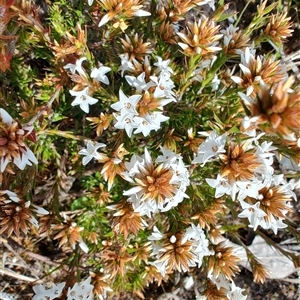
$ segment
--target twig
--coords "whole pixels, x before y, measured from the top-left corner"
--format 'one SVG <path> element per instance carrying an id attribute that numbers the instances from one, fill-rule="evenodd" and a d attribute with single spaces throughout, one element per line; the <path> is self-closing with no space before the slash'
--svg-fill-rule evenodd
<path id="1" fill-rule="evenodd" d="M 0 270 L 0 274 L 1 274 L 16 278 L 17 279 L 29 282 L 42 283 L 42 281 L 41 280 L 30 277 L 16 273 L 10 270 L 4 269 L 5 268 L 1 269 Z"/>
<path id="2" fill-rule="evenodd" d="M 0 238 L 0 242 L 11 252 L 22 262 L 23 266 L 24 267 L 25 267 L 32 272 L 35 276 L 36 277 L 38 278 L 37 274 L 35 274 L 34 269 L 33 271 L 23 259 L 10 245 L 7 240 L 1 237 Z M 4 266 L 3 267 L 4 269 Z"/>
<path id="3" fill-rule="evenodd" d="M 18 244 L 17 242 L 10 238 L 7 240 L 3 239 L 5 238 L 0 237 L 0 242 L 1 242 L 7 246 L 8 245 L 9 245 L 9 242 L 13 244 L 16 248 L 20 249 L 24 254 L 41 261 L 49 265 L 56 266 L 60 265 L 59 264 L 59 263 L 53 261 L 47 257 L 41 255 L 30 251 L 25 249 L 22 245 Z M 11 250 L 14 254 L 18 256 L 22 261 L 24 261 L 16 252 L 11 246 L 9 246 Z M 29 266 L 27 267 L 31 269 Z"/>

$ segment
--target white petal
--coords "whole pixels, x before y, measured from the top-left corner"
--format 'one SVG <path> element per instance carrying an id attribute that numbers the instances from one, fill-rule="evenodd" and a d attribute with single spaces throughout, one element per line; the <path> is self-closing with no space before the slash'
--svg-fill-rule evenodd
<path id="1" fill-rule="evenodd" d="M 86 101 L 82 103 L 80 103 L 80 107 L 85 113 L 89 113 L 89 105 Z"/>
<path id="2" fill-rule="evenodd" d="M 146 16 L 150 16 L 151 14 L 151 13 L 144 10 L 139 10 L 137 11 L 132 15 L 140 17 Z"/>
<path id="3" fill-rule="evenodd" d="M 105 24 L 111 19 L 108 15 L 107 13 L 105 16 L 104 14 L 104 16 L 101 20 L 98 26 L 99 27 L 103 26 Z"/>
<path id="4" fill-rule="evenodd" d="M 84 158 L 83 156 L 82 163 L 84 165 L 85 165 L 89 163 L 92 159 L 92 156 L 85 156 Z"/>
<path id="5" fill-rule="evenodd" d="M 3 109 L 1 107 L 0 112 L 0 116 L 3 122 L 10 125 L 11 123 L 12 125 L 13 120 L 11 116 Z"/>

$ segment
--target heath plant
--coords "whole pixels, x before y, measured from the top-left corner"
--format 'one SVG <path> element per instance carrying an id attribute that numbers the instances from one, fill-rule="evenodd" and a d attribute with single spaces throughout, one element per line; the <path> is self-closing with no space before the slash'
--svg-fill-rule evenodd
<path id="1" fill-rule="evenodd" d="M 247 299 L 247 294 L 233 282 L 240 269 L 240 249 L 246 250 L 255 281 L 263 284 L 269 275 L 268 267 L 248 249 L 246 234 L 264 236 L 267 243 L 278 249 L 299 267 L 300 255 L 283 249 L 270 237 L 283 233 L 300 241 L 299 228 L 292 218 L 293 205 L 297 199 L 288 178 L 279 172 L 275 158 L 285 157 L 300 164 L 300 100 L 299 73 L 296 63 L 286 60 L 286 43 L 294 31 L 290 11 L 296 21 L 299 16 L 297 1 L 248 3 L 242 11 L 236 11 L 229 2 L 221 0 L 64 0 L 50 1 L 0 0 L 0 232 L 3 240 L 23 247 L 25 261 L 41 261 L 34 277 L 31 269 L 23 266 L 20 272 L 34 280 L 22 282 L 22 299 L 108 299 L 125 291 L 144 300 L 146 287 L 163 285 L 177 274 L 202 275 L 201 294 L 197 293 L 197 299 Z M 12 269 L 10 276 L 17 276 Z"/>

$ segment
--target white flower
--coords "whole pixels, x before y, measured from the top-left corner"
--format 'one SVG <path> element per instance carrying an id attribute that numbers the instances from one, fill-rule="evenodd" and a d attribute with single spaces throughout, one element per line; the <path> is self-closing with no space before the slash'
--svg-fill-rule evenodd
<path id="1" fill-rule="evenodd" d="M 88 0 L 89 7 L 90 6 L 93 4 L 94 0 Z"/>
<path id="2" fill-rule="evenodd" d="M 137 129 L 133 132 L 136 134 L 142 132 L 145 137 L 149 135 L 151 130 L 156 130 L 156 131 L 161 128 L 160 123 L 165 121 L 169 119 L 170 118 L 165 116 L 160 112 L 152 112 L 154 113 L 144 115 L 143 117 L 139 117 L 139 116 L 134 117 L 134 121 L 137 127 Z"/>
<path id="3" fill-rule="evenodd" d="M 168 78 L 174 73 L 171 67 L 169 67 L 170 61 L 170 59 L 166 60 L 163 60 L 161 57 L 157 56 L 157 62 L 153 65 L 157 67 L 157 71 L 161 73 L 159 74 L 163 77 L 167 77 Z"/>
<path id="4" fill-rule="evenodd" d="M 215 197 L 218 198 L 224 195 L 225 194 L 230 195 L 232 190 L 232 186 L 228 183 L 228 179 L 223 177 L 219 174 L 217 175 L 217 179 L 213 179 L 207 178 L 205 179 L 208 184 L 212 187 L 216 189 L 215 193 Z"/>
<path id="5" fill-rule="evenodd" d="M 13 161 L 14 163 L 19 169 L 24 170 L 26 165 L 32 166 L 31 162 L 35 163 L 33 164 L 38 164 L 38 162 L 32 151 L 27 147 L 25 149 L 21 148 L 20 149 L 20 154 L 17 158 L 16 156 Z"/>
<path id="6" fill-rule="evenodd" d="M 106 146 L 106 145 L 102 143 L 98 143 L 94 144 L 90 141 L 88 141 L 86 149 L 83 149 L 78 152 L 78 154 L 83 155 L 84 155 L 82 162 L 84 166 L 94 158 L 98 160 L 100 160 L 104 158 L 104 155 L 97 152 L 98 149 Z"/>
<path id="7" fill-rule="evenodd" d="M 0 172 L 3 173 L 8 163 L 12 161 L 19 169 L 24 170 L 26 165 L 38 164 L 38 162 L 32 151 L 28 148 L 24 141 L 28 134 L 32 132 L 33 128 L 32 126 L 23 126 L 14 120 L 4 109 L 0 108 L 0 121 L 6 125 L 4 130 L 2 129 L 0 134 L 3 140 L 1 145 L 2 151 L 2 155 L 0 161 Z M 12 145 L 10 142 L 12 139 Z"/>
<path id="8" fill-rule="evenodd" d="M 180 155 L 176 154 L 171 150 L 165 148 L 161 146 L 160 145 L 160 149 L 162 153 L 162 155 L 159 155 L 156 160 L 156 163 L 163 163 L 167 166 L 169 166 L 175 162 L 182 157 Z"/>
<path id="9" fill-rule="evenodd" d="M 259 208 L 260 204 L 260 202 L 257 202 L 253 205 L 248 204 L 247 202 L 241 201 L 240 200 L 241 207 L 242 205 L 243 210 L 238 216 L 238 217 L 243 218 L 248 218 L 250 225 L 249 223 L 249 227 L 253 228 L 255 232 L 256 228 L 257 230 L 258 225 L 261 225 L 262 220 L 263 222 L 263 217 L 267 215 L 263 210 Z"/>
<path id="10" fill-rule="evenodd" d="M 267 221 L 264 219 L 261 221 L 259 225 L 263 228 L 266 229 L 272 229 L 275 235 L 277 235 L 278 229 L 282 229 L 287 227 L 287 224 L 283 223 L 283 219 L 281 218 L 277 218 L 276 220 L 272 214 L 268 219 L 268 221 Z"/>
<path id="11" fill-rule="evenodd" d="M 75 64 L 68 63 L 68 64 L 64 66 L 64 69 L 68 70 L 69 69 L 72 74 L 75 74 L 76 70 L 80 75 L 82 75 L 86 77 L 86 74 L 83 68 L 82 67 L 82 62 L 88 59 L 85 57 L 83 57 L 81 58 L 77 60 L 76 60 Z"/>
<path id="12" fill-rule="evenodd" d="M 224 153 L 227 151 L 224 149 L 226 142 L 226 135 L 224 134 L 220 136 L 217 135 L 215 131 L 212 131 L 208 138 L 199 146 L 197 155 L 193 161 L 191 162 L 194 163 L 201 163 L 201 166 L 204 166 L 206 162 L 213 161 L 211 160 L 215 159 L 218 154 Z"/>
<path id="13" fill-rule="evenodd" d="M 227 278 L 221 273 L 216 277 L 213 272 L 209 272 L 208 277 L 216 286 L 219 291 L 221 287 L 225 289 L 228 290 L 230 289 L 230 283 L 229 283 Z"/>
<path id="14" fill-rule="evenodd" d="M 166 274 L 168 262 L 168 260 L 162 261 L 157 260 L 153 262 L 148 263 L 151 265 L 155 266 L 162 275 L 164 277 Z"/>
<path id="15" fill-rule="evenodd" d="M 69 300 L 83 300 L 81 299 L 88 300 L 92 300 L 93 298 L 93 289 L 94 287 L 91 283 L 90 285 L 91 279 L 91 277 L 89 277 L 84 281 L 79 283 L 75 283 L 71 290 L 70 288 L 68 289 L 67 298 Z"/>
<path id="16" fill-rule="evenodd" d="M 55 299 L 60 296 L 66 283 L 64 282 L 60 283 L 58 285 L 54 284 L 52 286 L 50 289 L 46 289 L 42 284 L 38 285 L 33 286 L 33 290 L 35 294 L 32 299 L 33 300 L 50 300 Z"/>
<path id="17" fill-rule="evenodd" d="M 187 243 L 189 248 L 189 253 L 184 255 L 180 258 L 180 253 L 178 253 L 178 258 L 174 258 L 178 261 L 177 269 L 179 265 L 182 271 L 188 271 L 189 267 L 194 267 L 198 264 L 199 268 L 202 264 L 203 256 L 208 256 L 212 254 L 210 250 L 208 249 L 209 243 L 208 239 L 205 236 L 204 231 L 200 228 L 199 223 L 196 227 L 193 223 L 180 238 L 175 234 L 170 237 L 161 233 L 155 226 L 153 229 L 153 233 L 148 239 L 151 241 L 153 250 L 151 256 L 155 256 L 156 261 L 150 264 L 155 266 L 161 274 L 165 274 L 166 270 L 169 266 L 169 263 L 173 256 L 169 253 L 174 250 L 169 247 L 164 247 L 166 241 L 175 244 L 176 242 L 176 248 L 180 248 L 180 245 L 184 249 Z M 185 261 L 185 263 L 181 262 Z"/>
<path id="18" fill-rule="evenodd" d="M 146 120 L 147 120 L 155 127 L 160 128 L 160 123 L 167 121 L 170 118 L 168 117 L 163 115 L 163 113 L 158 111 L 154 111 L 156 112 L 152 112 L 146 115 L 145 116 Z"/>
<path id="19" fill-rule="evenodd" d="M 124 53 L 126 54 L 122 54 L 119 56 L 121 59 L 121 64 L 118 70 L 121 71 L 121 75 L 122 77 L 124 76 L 124 72 L 127 71 L 134 71 L 135 69 L 134 65 L 133 64 L 129 59 L 129 57 L 128 53 Z"/>
<path id="20" fill-rule="evenodd" d="M 227 298 L 230 300 L 246 300 L 247 298 L 248 297 L 244 295 L 241 293 L 245 290 L 236 286 L 234 282 L 232 280 L 231 284 L 230 289 L 227 294 Z"/>
<path id="21" fill-rule="evenodd" d="M 143 96 L 139 95 L 133 95 L 129 97 L 128 98 L 120 88 L 119 93 L 119 100 L 118 102 L 111 105 L 112 108 L 117 111 L 120 112 L 122 117 L 126 116 L 129 114 L 138 114 L 136 110 L 136 106 L 138 102 L 141 98 Z"/>
<path id="22" fill-rule="evenodd" d="M 137 127 L 137 128 L 134 132 L 134 134 L 138 134 L 138 133 L 142 132 L 145 137 L 149 135 L 152 129 L 153 130 L 158 130 L 160 127 L 147 121 L 146 116 L 144 117 L 136 117 L 138 116 L 134 117 L 134 122 L 136 123 Z"/>
<path id="23" fill-rule="evenodd" d="M 134 211 L 138 212 L 142 215 L 152 216 L 150 214 L 158 211 L 167 211 L 176 206 L 185 198 L 189 198 L 185 193 L 186 188 L 189 184 L 189 174 L 182 160 L 181 156 L 175 160 L 170 165 L 166 164 L 159 164 L 153 161 L 146 147 L 143 157 L 135 156 L 131 159 L 130 163 L 124 163 L 128 171 L 123 173 L 123 178 L 134 185 L 131 189 L 124 191 L 123 194 L 131 197 L 127 200 L 133 203 Z"/>
<path id="24" fill-rule="evenodd" d="M 261 182 L 257 180 L 252 180 L 254 181 L 237 181 L 236 184 L 237 185 L 239 194 L 238 195 L 238 200 L 243 200 L 247 197 L 251 197 L 256 199 L 258 196 L 260 188 L 261 190 L 264 186 L 265 185 Z"/>
<path id="25" fill-rule="evenodd" d="M 89 105 L 92 105 L 98 102 L 98 100 L 94 98 L 89 95 L 89 88 L 87 87 L 80 91 L 75 91 L 71 90 L 69 91 L 71 95 L 76 97 L 74 101 L 70 104 L 73 106 L 79 105 L 82 110 L 87 113 L 89 113 Z"/>
<path id="26" fill-rule="evenodd" d="M 153 95 L 154 95 L 155 98 L 168 98 L 166 99 L 161 101 L 162 106 L 163 106 L 173 101 L 176 102 L 175 93 L 171 90 L 175 87 L 174 83 L 169 77 L 160 75 L 159 77 L 155 76 L 149 76 L 152 81 L 154 86 L 156 85 L 156 87 Z"/>
<path id="27" fill-rule="evenodd" d="M 111 69 L 111 68 L 103 66 L 99 67 L 101 68 L 93 68 L 91 72 L 91 78 L 94 78 L 100 82 L 104 83 L 108 85 L 109 83 L 108 77 L 105 74 L 112 70 Z"/>
<path id="28" fill-rule="evenodd" d="M 134 120 L 134 118 L 135 114 L 131 113 L 124 116 L 121 116 L 115 113 L 113 113 L 113 114 L 117 121 L 114 125 L 115 128 L 118 129 L 125 129 L 126 133 L 127 133 L 128 137 L 131 137 L 133 130 L 134 129 L 138 126 L 137 125 Z"/>
<path id="29" fill-rule="evenodd" d="M 151 82 L 146 83 L 145 78 L 145 71 L 138 76 L 138 77 L 127 75 L 126 74 L 125 78 L 129 85 L 135 88 L 138 93 L 142 92 L 143 90 L 145 91 L 149 89 L 151 87 L 156 85 L 154 83 L 150 81 Z"/>

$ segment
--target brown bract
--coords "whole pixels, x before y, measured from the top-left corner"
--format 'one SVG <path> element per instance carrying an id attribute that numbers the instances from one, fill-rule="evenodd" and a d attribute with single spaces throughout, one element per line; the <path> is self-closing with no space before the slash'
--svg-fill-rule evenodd
<path id="1" fill-rule="evenodd" d="M 107 129 L 112 121 L 113 120 L 113 116 L 110 114 L 104 114 L 101 112 L 99 116 L 100 117 L 87 117 L 86 119 L 91 122 L 91 123 L 96 129 L 96 135 L 99 136 L 103 133 L 103 131 Z"/>
<path id="2" fill-rule="evenodd" d="M 189 130 L 188 128 L 188 132 L 187 136 L 188 140 L 184 143 L 184 146 L 186 146 L 190 148 L 196 155 L 198 152 L 199 145 L 203 142 L 203 139 L 201 138 L 195 137 L 195 133 L 191 127 Z"/>
<path id="3" fill-rule="evenodd" d="M 198 221 L 201 228 L 205 228 L 209 229 L 217 224 L 217 214 L 220 213 L 224 212 L 225 207 L 224 200 L 220 199 L 217 199 L 207 207 L 204 208 L 198 213 L 191 218 L 192 220 L 196 220 Z M 215 229 L 215 233 L 211 232 L 211 235 L 217 234 L 216 230 Z"/>
<path id="4" fill-rule="evenodd" d="M 285 219 L 286 217 L 286 213 L 287 211 L 291 211 L 291 207 L 286 204 L 290 201 L 291 201 L 291 195 L 286 193 L 282 186 L 278 186 L 270 185 L 272 186 L 267 186 L 260 190 L 259 193 L 260 207 L 266 214 L 265 218 L 266 222 L 270 222 L 273 217 L 276 219 L 280 218 L 281 219 Z"/>
<path id="5" fill-rule="evenodd" d="M 82 241 L 80 233 L 84 228 L 82 227 L 77 226 L 75 222 L 71 219 L 67 219 L 65 224 L 56 225 L 52 226 L 52 230 L 55 231 L 59 230 L 59 233 L 55 235 L 56 236 L 52 239 L 60 239 L 59 246 L 60 247 L 68 242 L 73 249 L 75 249 L 76 244 L 80 243 Z"/>
<path id="6" fill-rule="evenodd" d="M 103 25 L 109 21 L 116 18 L 116 22 L 112 25 L 116 28 L 120 28 L 124 32 L 128 27 L 124 19 L 132 18 L 133 17 L 140 11 L 143 6 L 143 0 L 100 0 L 100 4 L 101 6 L 106 12 L 99 24 L 99 27 Z"/>
<path id="7" fill-rule="evenodd" d="M 118 175 L 122 176 L 122 174 L 125 170 L 125 167 L 123 162 L 124 156 L 128 154 L 129 153 L 124 147 L 122 143 L 113 154 L 112 157 L 106 157 L 105 163 L 101 171 L 101 175 L 102 174 L 104 179 L 108 182 L 108 191 L 110 190 L 114 182 L 116 175 Z"/>
<path id="8" fill-rule="evenodd" d="M 164 20 L 166 20 L 172 23 L 174 23 L 185 19 L 185 15 L 188 11 L 196 6 L 196 1 L 190 0 L 169 0 L 167 1 L 162 1 L 163 5 L 163 6 L 159 7 L 158 12 L 159 17 Z M 197 2 L 201 2 L 203 1 L 199 1 Z"/>
<path id="9" fill-rule="evenodd" d="M 161 164 L 156 167 L 152 164 L 148 164 L 145 169 L 141 170 L 140 174 L 136 176 L 135 181 L 137 185 L 143 190 L 143 194 L 141 198 L 141 202 L 150 200 L 154 199 L 158 202 L 164 203 L 165 198 L 173 198 L 177 191 L 177 187 L 169 182 L 173 176 L 173 171 L 168 168 L 164 168 L 163 164 Z"/>
<path id="10" fill-rule="evenodd" d="M 149 266 L 145 266 L 145 272 L 144 279 L 146 283 L 146 286 L 150 286 L 148 285 L 155 283 L 153 284 L 160 286 L 164 280 L 165 283 L 166 282 L 169 280 L 169 277 L 167 273 L 165 276 L 162 276 L 162 275 L 156 267 L 152 265 L 147 265 Z"/>
<path id="11" fill-rule="evenodd" d="M 114 205 L 112 205 L 109 207 L 117 211 L 113 216 L 112 219 L 112 228 L 115 232 L 123 234 L 125 239 L 127 239 L 128 235 L 132 232 L 135 236 L 136 235 L 140 229 L 144 228 L 143 220 L 140 215 L 139 213 L 135 212 L 134 211 L 131 203 L 127 202 L 127 200 L 122 200 L 122 201 Z"/>
<path id="12" fill-rule="evenodd" d="M 232 25 L 225 29 L 227 30 L 223 30 L 220 32 L 224 33 L 224 37 L 223 48 L 224 53 L 231 55 L 236 55 L 238 50 L 244 51 L 244 50 L 251 45 L 249 43 L 250 39 L 248 35 L 244 34 L 242 30 L 236 30 L 239 28 L 236 28 Z"/>
<path id="13" fill-rule="evenodd" d="M 164 240 L 162 244 L 162 248 L 161 250 L 162 254 L 159 258 L 159 262 L 166 263 L 166 267 L 167 273 L 176 270 L 179 272 L 184 272 L 190 269 L 190 263 L 194 261 L 195 257 L 193 250 L 193 241 L 188 240 L 182 244 L 183 232 L 179 232 L 172 236 L 168 235 Z"/>
<path id="14" fill-rule="evenodd" d="M 62 61 L 60 62 L 67 63 L 73 61 L 74 59 L 79 57 L 82 56 L 85 51 L 87 46 L 86 45 L 87 40 L 86 39 L 86 34 L 84 30 L 82 30 L 81 26 L 82 25 L 78 24 L 76 26 L 77 36 L 75 36 L 68 32 L 66 32 L 64 38 L 58 43 L 55 39 L 54 42 L 50 44 L 51 49 L 53 49 L 55 53 L 55 62 Z"/>
<path id="15" fill-rule="evenodd" d="M 32 212 L 30 208 L 30 201 L 26 201 L 20 198 L 19 198 L 17 202 L 15 201 L 8 200 L 6 196 L 5 197 L 6 192 L 0 192 L 0 234 L 6 233 L 9 238 L 13 233 L 18 237 L 20 236 L 20 232 L 27 234 L 29 227 L 32 226 L 34 218 Z"/>
<path id="16" fill-rule="evenodd" d="M 262 84 L 261 91 L 257 97 L 253 102 L 248 104 L 252 117 L 255 117 L 255 121 L 266 131 L 272 133 L 277 133 L 288 136 L 289 134 L 300 132 L 300 91 L 289 91 L 294 78 L 290 77 L 286 82 L 279 84 L 273 92 L 269 86 Z"/>
<path id="17" fill-rule="evenodd" d="M 264 30 L 264 34 L 270 38 L 273 42 L 277 43 L 281 43 L 285 41 L 286 39 L 292 35 L 293 29 L 291 29 L 293 23 L 289 22 L 291 18 L 287 16 L 287 12 L 283 12 L 285 13 L 274 15 L 272 15 L 270 20 L 267 26 Z"/>
<path id="18" fill-rule="evenodd" d="M 223 164 L 221 170 L 221 174 L 224 178 L 227 176 L 229 180 L 234 182 L 240 180 L 249 180 L 254 177 L 256 169 L 262 165 L 261 161 L 254 152 L 254 150 L 252 149 L 247 150 L 248 144 L 247 142 L 242 143 L 244 144 L 239 145 L 233 142 L 230 142 L 226 154 L 220 154 L 219 156 Z"/>
<path id="19" fill-rule="evenodd" d="M 109 275 L 101 272 L 90 272 L 92 285 L 94 286 L 93 292 L 101 297 L 100 300 L 102 297 L 102 295 L 107 291 L 112 291 L 112 290 L 106 282 L 106 281 L 109 277 Z"/>
<path id="20" fill-rule="evenodd" d="M 213 275 L 216 279 L 220 274 L 224 275 L 227 279 L 232 280 L 236 273 L 238 273 L 240 270 L 238 266 L 240 259 L 235 253 L 235 252 L 234 248 L 226 246 L 226 241 L 218 244 L 219 245 L 214 246 L 214 252 L 215 254 L 208 257 L 208 272 L 213 274 Z"/>
<path id="21" fill-rule="evenodd" d="M 121 38 L 123 55 L 124 53 L 128 54 L 129 60 L 132 60 L 134 58 L 139 61 L 143 61 L 145 56 L 145 55 L 150 54 L 154 51 L 153 50 L 150 42 L 143 42 L 143 36 L 139 36 L 137 33 L 131 38 L 127 35 L 125 35 L 125 39 Z"/>
<path id="22" fill-rule="evenodd" d="M 160 101 L 161 100 L 153 96 L 155 95 L 149 92 L 150 91 L 145 91 L 145 92 L 142 96 L 142 97 L 138 103 L 136 108 L 138 111 L 140 116 L 144 116 L 151 112 L 155 111 L 156 110 L 161 106 Z"/>
<path id="23" fill-rule="evenodd" d="M 177 43 L 183 50 L 185 55 L 192 56 L 200 53 L 202 57 L 208 58 L 217 51 L 221 50 L 221 48 L 216 46 L 223 35 L 218 33 L 220 25 L 215 26 L 215 21 L 207 18 L 203 18 L 198 21 L 193 23 L 189 22 L 184 32 L 179 32 L 177 34 L 183 43 Z"/>
<path id="24" fill-rule="evenodd" d="M 272 85 L 277 84 L 283 80 L 286 76 L 285 67 L 278 62 L 280 61 L 274 61 L 274 58 L 268 58 L 266 59 L 259 56 L 256 59 L 254 56 L 250 56 L 249 62 L 247 64 L 243 63 L 241 67 L 244 66 L 249 70 L 242 69 L 241 81 L 241 85 L 243 88 L 247 88 L 251 87 L 256 93 L 260 91 L 260 84 L 262 80 L 264 83 Z"/>
<path id="25" fill-rule="evenodd" d="M 173 23 L 165 21 L 163 21 L 160 27 L 159 32 L 162 39 L 166 42 L 173 45 L 177 44 L 178 40 L 178 36 L 176 34 L 175 27 Z"/>
<path id="26" fill-rule="evenodd" d="M 227 291 L 224 287 L 220 287 L 219 290 L 216 285 L 211 282 L 208 282 L 206 291 L 205 292 L 205 296 L 207 300 L 226 300 L 229 298 L 227 297 L 228 289 Z"/>
<path id="27" fill-rule="evenodd" d="M 126 252 L 126 247 L 119 244 L 118 244 L 114 246 L 112 245 L 110 249 L 104 249 L 101 255 L 101 256 L 104 260 L 104 268 L 106 273 L 109 274 L 109 279 L 113 279 L 117 276 L 122 276 L 123 278 L 128 268 L 129 264 L 133 259 L 133 257 Z"/>
<path id="28" fill-rule="evenodd" d="M 0 158 L 2 162 L 5 166 L 3 172 L 6 168 L 6 163 L 7 163 L 15 159 L 20 159 L 24 155 L 27 150 L 27 146 L 25 143 L 25 139 L 32 139 L 30 133 L 32 132 L 28 128 L 24 128 L 18 121 L 6 122 L 0 118 Z"/>

